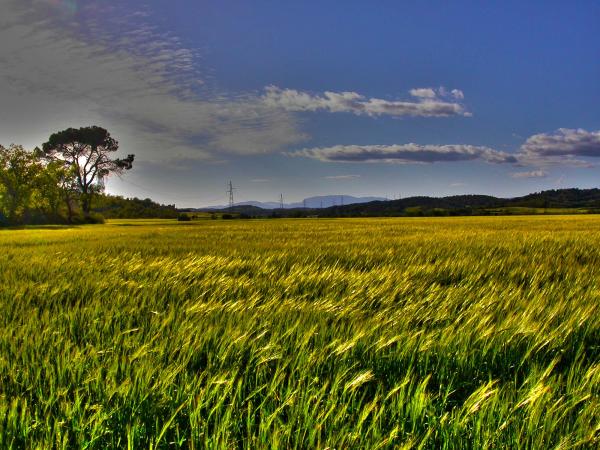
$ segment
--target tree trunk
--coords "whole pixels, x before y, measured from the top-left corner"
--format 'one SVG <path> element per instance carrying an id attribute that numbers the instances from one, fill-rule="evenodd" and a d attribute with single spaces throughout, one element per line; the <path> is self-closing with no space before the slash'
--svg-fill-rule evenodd
<path id="1" fill-rule="evenodd" d="M 85 194 L 82 194 L 82 208 L 84 215 L 86 218 L 90 216 L 91 204 L 91 195 L 87 193 L 83 193 Z"/>
<path id="2" fill-rule="evenodd" d="M 66 195 L 65 198 L 65 202 L 67 207 L 67 211 L 68 217 L 67 216 L 68 223 L 72 223 L 73 215 L 73 208 L 72 199 L 70 195 Z"/>

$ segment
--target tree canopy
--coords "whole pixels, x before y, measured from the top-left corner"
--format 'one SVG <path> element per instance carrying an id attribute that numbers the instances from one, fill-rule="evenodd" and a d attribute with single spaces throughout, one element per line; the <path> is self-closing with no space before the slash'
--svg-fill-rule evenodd
<path id="1" fill-rule="evenodd" d="M 42 167 L 41 163 L 34 153 L 26 151 L 23 147 L 14 144 L 7 148 L 0 146 L 0 198 L 2 205 L 3 215 L 9 223 L 20 223 L 24 221 L 28 212 L 28 206 L 35 201 L 34 196 L 40 181 L 40 175 Z"/>
<path id="2" fill-rule="evenodd" d="M 111 158 L 112 154 L 118 150 L 118 142 L 103 128 L 96 126 L 78 128 L 70 128 L 51 135 L 48 141 L 43 144 L 43 152 L 46 157 L 55 161 L 61 161 L 73 170 L 77 187 L 80 193 L 82 209 L 85 215 L 89 215 L 93 196 L 102 190 L 103 179 L 113 173 L 119 174 L 132 168 L 135 155 L 129 154 L 125 159 Z"/>

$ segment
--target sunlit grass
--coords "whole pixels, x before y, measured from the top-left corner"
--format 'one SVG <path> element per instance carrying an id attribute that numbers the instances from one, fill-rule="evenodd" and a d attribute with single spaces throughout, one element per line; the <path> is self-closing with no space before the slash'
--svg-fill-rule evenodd
<path id="1" fill-rule="evenodd" d="M 0 231 L 0 448 L 177 448 L 593 448 L 600 443 L 600 219 L 593 216 L 553 217 L 212 221 L 181 223 L 174 221 L 111 222 L 106 225 L 75 228 Z"/>

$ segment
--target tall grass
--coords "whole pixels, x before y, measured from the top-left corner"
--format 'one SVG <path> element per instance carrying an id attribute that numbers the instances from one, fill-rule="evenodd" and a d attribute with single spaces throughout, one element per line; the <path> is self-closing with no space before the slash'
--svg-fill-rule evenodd
<path id="1" fill-rule="evenodd" d="M 200 223 L 134 222 L 66 229 L 5 231 L 0 233 L 0 448 L 404 448 L 443 449 L 482 448 L 593 448 L 600 443 L 600 218 L 582 217 L 233 221 L 208 221 Z"/>

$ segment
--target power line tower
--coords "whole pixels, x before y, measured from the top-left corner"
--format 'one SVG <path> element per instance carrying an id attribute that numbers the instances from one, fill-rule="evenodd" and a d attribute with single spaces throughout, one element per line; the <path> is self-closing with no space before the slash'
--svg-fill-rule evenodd
<path id="1" fill-rule="evenodd" d="M 340 199 L 341 201 L 341 206 L 344 206 L 344 196 L 342 195 Z"/>
<path id="2" fill-rule="evenodd" d="M 227 192 L 229 196 L 229 209 L 232 209 L 234 205 L 234 189 L 231 181 L 229 181 L 228 188 Z"/>
<path id="3" fill-rule="evenodd" d="M 283 196 L 283 194 L 280 194 L 280 209 L 284 209 Z"/>
<path id="4" fill-rule="evenodd" d="M 303 208 L 306 209 L 306 199 L 304 199 L 303 202 Z"/>

